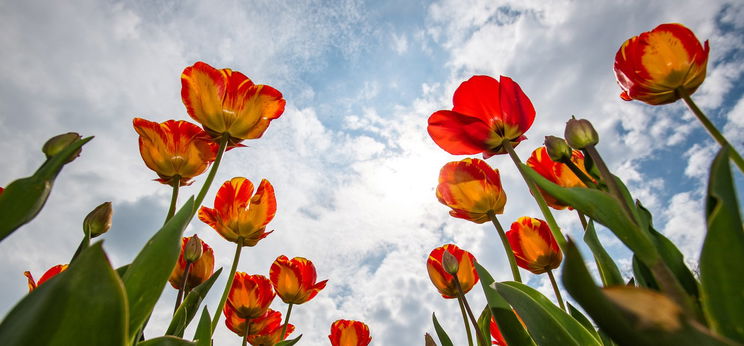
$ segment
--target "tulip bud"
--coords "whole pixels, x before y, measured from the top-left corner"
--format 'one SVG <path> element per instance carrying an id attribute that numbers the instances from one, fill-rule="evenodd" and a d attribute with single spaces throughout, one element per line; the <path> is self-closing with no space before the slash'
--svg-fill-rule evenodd
<path id="1" fill-rule="evenodd" d="M 109 230 L 112 224 L 112 216 L 113 212 L 111 202 L 104 202 L 88 214 L 84 220 L 83 226 L 85 231 L 90 234 L 90 238 L 94 238 L 105 233 Z"/>
<path id="2" fill-rule="evenodd" d="M 459 269 L 459 263 L 457 259 L 454 255 L 447 251 L 444 251 L 443 255 L 442 256 L 442 265 L 446 272 L 452 275 L 456 275 Z"/>
<path id="3" fill-rule="evenodd" d="M 589 146 L 596 145 L 599 140 L 597 133 L 590 122 L 585 119 L 576 119 L 573 117 L 567 122 L 564 136 L 568 144 L 573 148 L 579 150 L 583 149 Z"/>
<path id="4" fill-rule="evenodd" d="M 437 346 L 437 345 L 434 340 L 429 333 L 425 333 L 425 345 L 428 346 Z"/>
<path id="5" fill-rule="evenodd" d="M 203 247 L 202 242 L 198 236 L 195 235 L 188 239 L 184 252 L 184 258 L 187 262 L 192 263 L 197 261 L 202 255 Z"/>
<path id="6" fill-rule="evenodd" d="M 564 139 L 558 137 L 552 136 L 546 136 L 544 143 L 548 154 L 552 161 L 559 162 L 563 162 L 570 161 L 572 156 L 572 151 Z"/>
<path id="7" fill-rule="evenodd" d="M 46 142 L 42 148 L 42 152 L 49 158 L 56 155 L 66 148 L 67 146 L 80 139 L 81 137 L 78 133 L 71 132 L 62 134 L 55 136 L 51 138 Z M 81 151 L 81 147 L 72 155 L 70 157 L 66 162 L 71 162 L 77 157 L 78 157 Z"/>

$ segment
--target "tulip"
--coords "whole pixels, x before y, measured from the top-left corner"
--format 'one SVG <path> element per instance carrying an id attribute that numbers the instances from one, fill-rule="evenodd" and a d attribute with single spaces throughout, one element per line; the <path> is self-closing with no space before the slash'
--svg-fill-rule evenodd
<path id="1" fill-rule="evenodd" d="M 273 218 L 276 212 L 276 201 L 273 186 L 263 178 L 254 196 L 253 194 L 254 186 L 247 178 L 235 177 L 223 184 L 218 191 L 214 203 L 214 208 L 201 207 L 198 218 L 215 229 L 226 240 L 237 243 L 241 241 L 242 246 L 253 246 L 272 232 L 265 232 L 266 226 Z"/>
<path id="2" fill-rule="evenodd" d="M 502 214 L 506 201 L 506 196 L 501 184 L 499 171 L 491 168 L 486 162 L 479 159 L 467 158 L 461 161 L 449 162 L 440 170 L 439 181 L 436 192 L 438 200 L 451 208 L 450 215 L 480 224 L 492 220 L 488 213 L 497 214 Z"/>
<path id="3" fill-rule="evenodd" d="M 104 202 L 98 206 L 87 215 L 84 220 L 83 225 L 84 230 L 90 235 L 90 238 L 94 238 L 105 233 L 110 229 L 112 222 L 113 211 L 111 202 Z"/>
<path id="4" fill-rule="evenodd" d="M 217 152 L 217 146 L 212 142 L 210 137 L 199 127 L 186 121 L 169 120 L 160 124 L 139 118 L 134 118 L 133 123 L 135 130 L 139 135 L 139 143 L 140 153 L 148 168 L 157 173 L 160 178 L 155 181 L 171 185 L 177 182 L 181 185 L 190 185 L 194 177 L 202 174 L 215 159 Z"/>
<path id="5" fill-rule="evenodd" d="M 202 125 L 207 132 L 215 138 L 227 135 L 231 146 L 237 146 L 242 140 L 260 138 L 267 128 L 272 120 L 280 117 L 284 110 L 286 102 L 279 91 L 268 85 L 256 85 L 247 77 L 241 73 L 227 68 L 217 69 L 203 62 L 198 62 L 186 68 L 181 75 L 182 88 L 181 92 L 182 100 L 190 116 Z"/>
<path id="6" fill-rule="evenodd" d="M 519 266 L 536 274 L 540 274 L 556 268 L 560 265 L 562 258 L 562 254 L 546 222 L 537 218 L 525 217 L 521 217 L 516 222 L 512 223 L 511 228 L 506 234 Z"/>
<path id="7" fill-rule="evenodd" d="M 572 155 L 572 150 L 565 140 L 561 138 L 553 136 L 546 136 L 544 142 L 545 147 L 550 159 L 556 162 L 564 162 L 571 159 Z"/>
<path id="8" fill-rule="evenodd" d="M 462 83 L 454 93 L 452 110 L 441 110 L 434 113 L 428 119 L 428 132 L 435 143 L 450 154 L 459 155 L 468 155 L 482 153 L 484 158 L 507 152 L 503 145 L 504 141 L 509 141 L 513 147 L 526 138 L 523 134 L 530 128 L 534 120 L 535 112 L 533 105 L 518 85 L 508 77 L 501 76 L 500 81 L 488 76 L 473 76 L 467 81 Z"/>
<path id="9" fill-rule="evenodd" d="M 35 282 L 33 277 L 29 271 L 25 271 L 24 274 L 27 278 L 29 291 L 30 292 L 37 288 L 37 287 L 45 282 L 68 268 L 68 264 L 60 264 L 52 267 L 45 272 L 37 282 Z"/>
<path id="10" fill-rule="evenodd" d="M 246 336 L 246 328 L 248 328 L 248 335 L 261 334 L 278 326 L 281 326 L 282 318 L 281 313 L 272 309 L 268 309 L 264 314 L 256 318 L 250 319 L 246 319 L 239 316 L 235 309 L 228 304 L 223 310 L 223 313 L 225 317 L 225 323 L 228 328 L 240 336 Z M 248 324 L 245 322 L 251 322 Z"/>
<path id="11" fill-rule="evenodd" d="M 270 280 L 264 276 L 260 275 L 251 275 L 241 272 L 236 272 L 226 301 L 239 317 L 246 319 L 251 319 L 260 317 L 266 313 L 275 296 Z"/>
<path id="12" fill-rule="evenodd" d="M 533 151 L 531 155 L 525 163 L 546 179 L 556 184 L 565 188 L 580 187 L 587 187 L 567 165 L 562 163 L 553 161 L 548 154 L 545 147 L 539 147 Z M 560 210 L 567 208 L 574 209 L 569 206 L 560 202 L 556 199 L 540 189 L 540 192 L 550 207 Z M 579 150 L 573 150 L 571 154 L 571 162 L 587 176 L 584 166 L 584 156 Z"/>
<path id="13" fill-rule="evenodd" d="M 72 144 L 82 138 L 78 133 L 70 132 L 68 133 L 62 134 L 55 136 L 51 138 L 42 146 L 42 151 L 48 159 L 58 154 L 64 150 L 67 146 Z M 78 148 L 65 162 L 68 163 L 72 161 L 80 155 L 82 148 Z"/>
<path id="14" fill-rule="evenodd" d="M 456 298 L 459 294 L 454 276 L 448 273 L 443 266 L 442 260 L 444 252 L 447 251 L 455 257 L 458 263 L 457 277 L 464 293 L 467 293 L 478 282 L 479 278 L 474 265 L 475 259 L 471 253 L 461 249 L 453 244 L 447 244 L 433 250 L 430 254 L 427 261 L 427 271 L 432 282 L 443 297 L 449 299 Z"/>
<path id="15" fill-rule="evenodd" d="M 295 326 L 291 324 L 287 324 L 285 329 L 283 325 L 271 326 L 256 334 L 248 334 L 247 339 L 248 343 L 255 346 L 273 346 L 281 341 L 286 339 L 294 330 Z M 284 334 L 282 337 L 282 332 L 284 329 Z"/>
<path id="16" fill-rule="evenodd" d="M 621 98 L 627 101 L 635 99 L 653 105 L 667 104 L 678 100 L 681 96 L 677 90 L 681 89 L 688 95 L 692 94 L 701 84 L 705 80 L 709 50 L 708 40 L 702 45 L 691 30 L 680 24 L 671 23 L 659 25 L 651 31 L 640 34 L 625 41 L 616 54 L 614 68 L 616 78 L 622 90 Z"/>
<path id="17" fill-rule="evenodd" d="M 302 304 L 312 299 L 321 290 L 326 286 L 327 280 L 316 283 L 317 276 L 315 267 L 311 261 L 301 257 L 296 257 L 290 260 L 286 256 L 280 255 L 272 264 L 270 270 L 270 280 L 276 292 L 285 303 L 290 304 Z"/>
<path id="18" fill-rule="evenodd" d="M 197 236 L 182 238 L 181 252 L 176 265 L 169 278 L 169 281 L 173 288 L 178 289 L 192 289 L 210 278 L 213 273 L 214 267 L 214 254 L 212 248 L 205 242 L 201 241 L 201 248 L 202 254 L 197 260 L 190 264 L 185 287 L 183 287 L 184 277 L 188 262 L 185 257 L 185 253 L 189 240 Z"/>
<path id="19" fill-rule="evenodd" d="M 503 336 L 493 316 L 492 316 L 490 320 L 489 328 L 492 339 L 493 339 L 492 344 L 502 346 L 506 346 L 508 345 Z"/>
<path id="20" fill-rule="evenodd" d="M 599 142 L 598 134 L 591 123 L 585 119 L 577 119 L 573 118 L 567 121 L 564 133 L 566 140 L 570 147 L 581 150 L 595 145 Z"/>
<path id="21" fill-rule="evenodd" d="M 331 334 L 328 336 L 331 342 L 331 346 L 366 346 L 371 342 L 371 338 L 368 326 L 363 322 L 351 320 L 336 320 L 331 327 Z"/>

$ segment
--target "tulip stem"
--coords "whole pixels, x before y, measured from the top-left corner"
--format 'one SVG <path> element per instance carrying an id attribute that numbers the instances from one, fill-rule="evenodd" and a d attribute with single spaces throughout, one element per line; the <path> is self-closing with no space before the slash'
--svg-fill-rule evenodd
<path id="1" fill-rule="evenodd" d="M 691 98 L 688 92 L 682 87 L 675 89 L 675 92 L 682 97 L 686 104 L 708 132 L 718 143 L 722 147 L 728 148 L 730 157 L 742 172 L 744 172 L 744 160 L 740 154 L 735 149 L 718 130 Z"/>
<path id="2" fill-rule="evenodd" d="M 576 210 L 577 213 L 582 226 L 585 232 L 588 226 L 588 223 L 586 219 L 585 215 L 578 210 Z"/>
<path id="3" fill-rule="evenodd" d="M 165 223 L 173 217 L 175 213 L 178 197 L 180 186 L 180 176 L 175 176 L 174 178 L 173 176 L 172 189 L 172 195 L 169 210 L 165 220 Z"/>
<path id="4" fill-rule="evenodd" d="M 566 310 L 565 305 L 558 286 L 552 270 L 547 270 L 547 273 L 551 282 L 555 295 L 560 307 L 562 310 Z"/>
<path id="5" fill-rule="evenodd" d="M 243 338 L 242 339 L 242 346 L 246 346 L 247 344 L 247 338 L 249 334 L 250 328 L 250 321 L 248 318 L 246 321 L 246 325 Z"/>
<path id="6" fill-rule="evenodd" d="M 570 160 L 564 160 L 566 161 L 561 163 L 567 165 L 570 170 L 589 188 L 595 189 L 597 186 L 593 180 L 593 179 L 588 176 L 575 164 Z"/>
<path id="7" fill-rule="evenodd" d="M 464 292 L 458 278 L 455 273 L 455 279 L 454 281 L 459 293 L 459 298 L 461 296 L 462 302 L 469 317 L 471 322 L 476 330 L 476 335 L 478 339 L 478 344 L 488 345 L 488 339 L 486 339 L 479 327 L 476 319 L 469 305 Z"/>
<path id="8" fill-rule="evenodd" d="M 178 309 L 181 304 L 184 293 L 186 289 L 186 285 L 188 284 L 188 277 L 192 263 L 187 261 L 187 263 L 184 272 L 183 277 L 178 293 L 174 309 L 174 316 Z"/>
<path id="9" fill-rule="evenodd" d="M 566 240 L 556 222 L 545 200 L 540 192 L 537 188 L 532 180 L 527 177 L 527 175 L 522 166 L 522 162 L 514 150 L 509 140 L 504 140 L 502 144 L 505 149 L 516 166 L 519 172 L 522 176 L 545 218 L 554 237 L 561 250 L 566 251 Z"/>
<path id="10" fill-rule="evenodd" d="M 489 210 L 488 215 L 496 229 L 500 237 L 510 265 L 514 280 L 521 283 L 522 281 L 513 251 L 506 235 L 504 229 L 493 212 Z"/>
<path id="11" fill-rule="evenodd" d="M 286 335 L 285 335 L 290 317 L 291 312 L 294 304 L 292 303 L 288 303 L 288 307 L 284 323 L 281 334 L 280 335 L 281 340 L 285 340 Z"/>
<path id="12" fill-rule="evenodd" d="M 616 198 L 631 221 L 635 224 L 637 224 L 635 217 L 618 186 L 616 182 L 615 177 L 610 171 L 594 145 L 587 145 L 584 149 L 598 169 L 603 179 L 609 190 L 610 194 Z"/>
<path id="13" fill-rule="evenodd" d="M 229 139 L 229 134 L 225 133 L 219 138 L 219 148 L 214 162 L 213 163 L 209 173 L 200 191 L 195 200 L 194 207 L 194 211 L 191 213 L 195 213 L 199 208 L 209 189 L 213 181 L 221 161 L 224 153 L 226 150 Z"/>
<path id="14" fill-rule="evenodd" d="M 465 329 L 466 329 L 467 338 L 469 346 L 473 346 L 472 335 L 468 321 L 465 308 L 463 303 L 462 296 L 458 294 L 457 298 L 461 311 Z"/>
<path id="15" fill-rule="evenodd" d="M 231 269 L 226 286 L 216 311 L 215 310 L 215 315 L 211 325 L 211 329 L 212 335 L 220 318 L 220 316 L 226 302 L 228 295 L 232 285 L 243 245 L 243 238 L 239 237 L 236 242 L 237 244 L 235 253 Z"/>

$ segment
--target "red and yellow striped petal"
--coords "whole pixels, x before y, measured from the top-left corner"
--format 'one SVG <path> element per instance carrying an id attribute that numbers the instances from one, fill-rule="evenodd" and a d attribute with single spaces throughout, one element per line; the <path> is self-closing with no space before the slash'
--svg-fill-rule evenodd
<path id="1" fill-rule="evenodd" d="M 28 283 L 29 292 L 35 289 L 40 285 L 68 268 L 68 264 L 59 264 L 52 267 L 45 272 L 36 283 L 33 277 L 29 271 L 25 271 L 24 274 L 26 276 Z"/>
<path id="2" fill-rule="evenodd" d="M 292 324 L 287 324 L 285 335 L 283 337 L 281 334 L 284 325 L 278 325 L 271 329 L 267 329 L 257 334 L 249 335 L 247 338 L 248 343 L 254 346 L 261 346 L 274 345 L 285 339 L 295 330 L 295 326 Z"/>
<path id="3" fill-rule="evenodd" d="M 459 261 L 459 268 L 457 274 L 459 281 L 464 293 L 467 293 L 478 282 L 479 278 L 474 265 L 475 259 L 471 253 L 461 249 L 453 244 L 447 244 L 432 250 L 427 261 L 427 271 L 432 282 L 443 297 L 448 299 L 457 298 L 458 292 L 454 277 L 445 271 L 442 262 L 442 257 L 445 251 L 451 253 Z"/>
<path id="4" fill-rule="evenodd" d="M 332 323 L 330 337 L 331 346 L 367 346 L 371 341 L 370 332 L 368 326 L 363 322 L 351 320 L 338 320 Z"/>
<path id="5" fill-rule="evenodd" d="M 291 260 L 283 255 L 277 258 L 273 263 L 270 269 L 270 279 L 277 293 L 285 303 L 298 304 L 304 303 L 312 299 L 321 290 L 325 287 L 327 280 L 316 283 L 317 277 L 315 268 L 311 261 L 301 257 L 296 257 Z"/>
<path id="6" fill-rule="evenodd" d="M 217 133 L 221 133 L 226 132 L 227 128 L 223 114 L 222 101 L 225 97 L 227 86 L 227 72 L 230 69 L 218 70 L 203 62 L 198 62 L 193 65 L 186 68 L 181 75 L 182 88 L 181 92 L 182 100 L 187 109 L 188 114 L 196 121 L 203 125 L 206 128 Z"/>
<path id="7" fill-rule="evenodd" d="M 488 213 L 502 214 L 506 201 L 506 195 L 502 187 L 498 170 L 494 170 L 485 162 L 479 159 L 467 159 L 448 163 L 440 170 L 439 181 L 436 191 L 436 196 L 441 203 L 453 209 L 450 213 L 453 217 L 462 218 L 477 223 L 483 223 L 490 220 Z"/>
<path id="8" fill-rule="evenodd" d="M 269 279 L 261 275 L 251 275 L 241 272 L 235 272 L 234 280 L 230 289 L 227 300 L 240 318 L 251 319 L 260 317 L 266 313 L 275 296 L 275 293 Z"/>
<path id="9" fill-rule="evenodd" d="M 540 147 L 533 151 L 530 157 L 525 163 L 532 168 L 538 173 L 550 181 L 565 188 L 580 187 L 587 187 L 566 164 L 555 162 L 549 156 L 545 147 Z M 550 207 L 559 210 L 567 208 L 574 209 L 569 206 L 560 202 L 555 198 L 546 193 L 540 188 L 541 193 Z M 584 156 L 579 150 L 573 150 L 571 160 L 585 175 L 589 176 L 584 167 Z"/>
<path id="10" fill-rule="evenodd" d="M 518 265 L 523 268 L 530 271 L 535 274 L 540 274 L 558 267 L 562 260 L 562 254 L 546 222 L 537 218 L 521 217 L 516 222 L 512 223 L 511 228 L 506 234 L 516 259 Z"/>
<path id="11" fill-rule="evenodd" d="M 192 263 L 189 269 L 189 274 L 187 280 L 187 285 L 189 289 L 193 288 L 205 281 L 213 274 L 214 268 L 214 253 L 211 247 L 206 242 L 202 241 L 202 255 L 197 261 Z M 182 240 L 181 252 L 176 265 L 169 279 L 171 286 L 176 289 L 181 289 L 187 263 L 184 257 L 184 252 L 190 237 L 183 237 Z"/>
<path id="12" fill-rule="evenodd" d="M 226 326 L 238 335 L 243 337 L 246 333 L 246 327 L 249 328 L 248 335 L 263 334 L 273 331 L 277 326 L 281 326 L 282 318 L 281 313 L 272 309 L 268 309 L 263 315 L 252 319 L 247 319 L 240 317 L 236 310 L 229 304 L 226 304 L 223 310 Z M 246 324 L 247 321 L 251 322 L 247 327 Z"/>

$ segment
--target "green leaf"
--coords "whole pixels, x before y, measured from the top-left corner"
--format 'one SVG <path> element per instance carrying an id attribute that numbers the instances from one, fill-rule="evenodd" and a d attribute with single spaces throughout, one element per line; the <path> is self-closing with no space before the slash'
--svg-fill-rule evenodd
<path id="1" fill-rule="evenodd" d="M 124 278 L 123 277 L 129 267 L 129 264 L 122 266 L 116 269 L 115 271 L 116 271 L 120 278 Z"/>
<path id="2" fill-rule="evenodd" d="M 54 180 L 61 169 L 67 163 L 67 159 L 92 138 L 92 136 L 74 142 L 57 154 L 46 160 L 32 176 L 15 180 L 8 185 L 0 196 L 0 241 L 4 239 L 17 229 L 32 220 L 42 209 L 51 191 Z"/>
<path id="3" fill-rule="evenodd" d="M 610 229 L 621 241 L 646 263 L 656 263 L 659 256 L 648 232 L 641 228 L 627 215 L 619 201 L 608 193 L 598 190 L 578 187 L 572 188 L 564 188 L 549 181 L 526 165 L 522 165 L 529 177 L 542 189 L 561 202 L 569 205 Z M 622 183 L 618 178 L 617 183 Z"/>
<path id="4" fill-rule="evenodd" d="M 568 306 L 569 313 L 573 318 L 584 326 L 596 339 L 601 341 L 601 337 L 590 320 L 579 310 L 575 307 L 569 302 L 566 302 Z"/>
<path id="5" fill-rule="evenodd" d="M 488 271 L 476 261 L 475 266 L 479 276 L 482 287 L 492 314 L 505 340 L 509 345 L 516 346 L 531 346 L 535 344 L 523 325 L 518 319 L 509 303 L 500 295 L 492 285 L 495 281 Z"/>
<path id="6" fill-rule="evenodd" d="M 728 150 L 722 149 L 712 163 L 708 187 L 706 205 L 707 231 L 700 258 L 700 273 L 702 301 L 703 309 L 711 329 L 734 340 L 744 343 L 744 280 L 744 230 L 728 160 Z"/>
<path id="7" fill-rule="evenodd" d="M 438 321 L 436 317 L 435 313 L 432 313 L 432 318 L 436 333 L 437 333 L 441 346 L 453 346 L 453 344 L 451 340 L 444 329 L 442 327 Z"/>
<path id="8" fill-rule="evenodd" d="M 4 346 L 46 345 L 51 346 L 86 345 L 125 345 L 127 340 L 127 305 L 124 288 L 121 281 L 109 264 L 100 241 L 84 250 L 75 262 L 70 265 L 68 269 L 55 276 L 24 297 L 8 314 L 0 325 L 0 339 Z"/>
<path id="9" fill-rule="evenodd" d="M 297 338 L 288 340 L 281 341 L 274 346 L 290 346 L 294 345 L 299 341 L 302 336 L 303 335 L 299 335 Z"/>
<path id="10" fill-rule="evenodd" d="M 515 309 L 526 325 L 530 333 L 539 345 L 575 345 L 579 346 L 596 345 L 601 345 L 600 341 L 593 336 L 584 326 L 558 307 L 539 292 L 526 285 L 516 282 L 494 283 L 497 290 Z"/>
<path id="11" fill-rule="evenodd" d="M 622 285 L 624 282 L 623 278 L 616 264 L 612 258 L 603 247 L 597 236 L 593 220 L 590 219 L 583 237 L 584 241 L 588 246 L 592 252 L 600 274 L 604 286 Z"/>
<path id="12" fill-rule="evenodd" d="M 192 196 L 185 204 L 148 242 L 129 266 L 124 275 L 123 280 L 129 299 L 129 335 L 130 339 L 135 338 L 138 331 L 151 313 L 177 261 L 180 251 L 182 234 L 191 219 L 194 201 Z"/>
<path id="13" fill-rule="evenodd" d="M 202 313 L 195 332 L 194 339 L 196 342 L 197 346 L 211 346 L 211 340 L 212 336 L 211 327 L 211 318 L 207 306 L 204 306 Z"/>
<path id="14" fill-rule="evenodd" d="M 570 239 L 567 245 L 563 267 L 562 281 L 566 289 L 599 326 L 601 334 L 605 334 L 621 345 L 675 345 L 679 346 L 708 345 L 726 345 L 725 341 L 716 337 L 703 326 L 683 315 L 680 308 L 668 298 L 663 297 L 667 303 L 650 306 L 647 302 L 640 302 L 631 309 L 627 306 L 633 303 L 626 301 L 626 306 L 622 306 L 610 299 L 606 293 L 601 288 L 597 287 L 585 265 L 574 243 Z M 644 288 L 638 288 L 630 286 L 615 286 L 605 290 L 626 290 L 649 294 L 655 292 Z M 677 307 L 669 310 L 669 306 Z M 660 292 L 654 295 L 661 296 Z"/>
<path id="15" fill-rule="evenodd" d="M 141 342 L 137 343 L 137 346 L 195 346 L 196 343 L 173 336 L 163 336 L 151 339 Z"/>
<path id="16" fill-rule="evenodd" d="M 488 336 L 489 343 L 485 345 L 482 344 L 481 340 L 478 340 L 480 346 L 491 346 L 490 328 L 491 314 L 490 309 L 487 304 L 484 308 L 477 321 L 478 327 L 481 332 L 484 336 Z"/>
<path id="17" fill-rule="evenodd" d="M 196 314 L 201 303 L 222 271 L 221 267 L 207 280 L 190 291 L 179 307 L 176 311 L 166 332 L 166 335 L 172 335 L 182 337 L 186 328 Z"/>
<path id="18" fill-rule="evenodd" d="M 658 291 L 660 291 L 660 288 L 653 275 L 649 268 L 643 263 L 634 255 L 632 259 L 632 266 L 634 274 L 635 281 L 639 287 L 644 287 Z"/>

